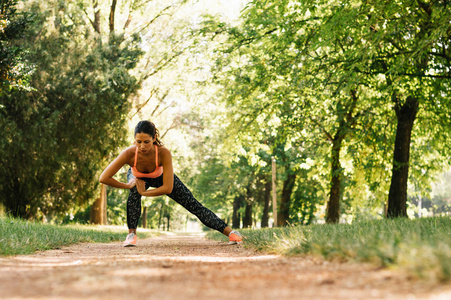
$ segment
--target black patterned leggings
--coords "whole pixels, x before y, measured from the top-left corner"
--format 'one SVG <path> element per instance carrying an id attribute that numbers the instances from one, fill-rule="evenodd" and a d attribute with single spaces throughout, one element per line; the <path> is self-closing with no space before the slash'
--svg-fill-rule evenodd
<path id="1" fill-rule="evenodd" d="M 174 173 L 174 181 L 172 193 L 166 195 L 181 205 L 191 213 L 195 215 L 203 224 L 222 233 L 227 226 L 228 225 L 210 210 L 206 208 L 194 198 L 190 191 Z M 136 186 L 130 190 L 127 202 L 127 224 L 129 229 L 136 229 L 141 215 L 141 196 L 138 192 Z M 150 187 L 159 187 L 163 185 L 163 175 L 156 178 L 139 178 L 147 183 L 145 186 L 147 190 Z M 134 177 L 129 168 L 127 178 L 129 180 Z"/>

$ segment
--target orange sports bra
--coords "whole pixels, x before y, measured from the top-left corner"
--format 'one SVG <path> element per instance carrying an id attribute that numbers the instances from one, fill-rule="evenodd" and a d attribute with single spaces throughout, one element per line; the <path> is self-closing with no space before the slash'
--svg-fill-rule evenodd
<path id="1" fill-rule="evenodd" d="M 158 166 L 158 147 L 159 146 L 155 145 L 156 155 L 156 159 L 155 157 L 156 163 L 156 169 L 151 173 L 143 173 L 139 172 L 136 168 L 138 152 L 138 147 L 136 147 L 135 156 L 134 166 L 131 169 L 132 174 L 137 178 L 156 178 L 162 175 L 163 171 L 163 167 L 162 166 Z"/>

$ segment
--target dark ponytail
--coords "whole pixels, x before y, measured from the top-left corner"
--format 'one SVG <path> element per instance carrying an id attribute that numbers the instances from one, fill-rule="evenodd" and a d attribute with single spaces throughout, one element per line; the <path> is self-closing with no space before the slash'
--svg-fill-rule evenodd
<path id="1" fill-rule="evenodd" d="M 143 133 L 150 135 L 151 137 L 155 139 L 154 144 L 158 145 L 159 146 L 163 146 L 163 144 L 160 140 L 159 132 L 154 123 L 150 122 L 151 121 L 143 120 L 145 121 L 141 121 L 136 125 L 134 134 Z"/>

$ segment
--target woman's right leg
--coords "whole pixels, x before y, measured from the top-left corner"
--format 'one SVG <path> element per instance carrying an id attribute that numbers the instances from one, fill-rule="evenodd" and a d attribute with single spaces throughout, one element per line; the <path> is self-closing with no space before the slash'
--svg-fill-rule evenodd
<path id="1" fill-rule="evenodd" d="M 138 192 L 136 188 L 137 187 L 133 187 L 130 191 L 127 201 L 127 223 L 129 230 L 133 231 L 137 232 L 136 231 L 141 213 L 141 196 Z"/>
<path id="2" fill-rule="evenodd" d="M 127 201 L 127 224 L 129 229 L 129 233 L 132 232 L 136 232 L 136 231 L 141 213 L 141 196 L 138 192 L 136 187 L 135 187 L 131 189 L 130 188 L 129 195 Z M 131 180 L 130 179 L 134 177 L 132 176 L 130 168 L 127 175 L 127 180 Z"/>
<path id="3" fill-rule="evenodd" d="M 129 233 L 123 243 L 125 247 L 135 246 L 137 242 L 137 238 L 136 231 L 141 213 L 141 196 L 138 192 L 136 187 L 129 190 L 129 195 L 127 201 L 127 224 L 129 231 Z M 128 182 L 133 176 L 130 169 L 127 175 Z"/>

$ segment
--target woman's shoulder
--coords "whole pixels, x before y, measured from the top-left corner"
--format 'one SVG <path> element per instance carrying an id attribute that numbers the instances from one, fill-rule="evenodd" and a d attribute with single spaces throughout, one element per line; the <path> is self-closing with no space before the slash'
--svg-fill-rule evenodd
<path id="1" fill-rule="evenodd" d="M 158 146 L 158 151 L 159 155 L 163 156 L 161 157 L 171 156 L 171 153 L 169 149 L 168 149 L 164 146 Z"/>
<path id="2" fill-rule="evenodd" d="M 137 146 L 135 145 L 133 145 L 123 150 L 121 154 L 128 157 L 130 156 L 134 156 L 135 154 L 136 148 Z"/>

